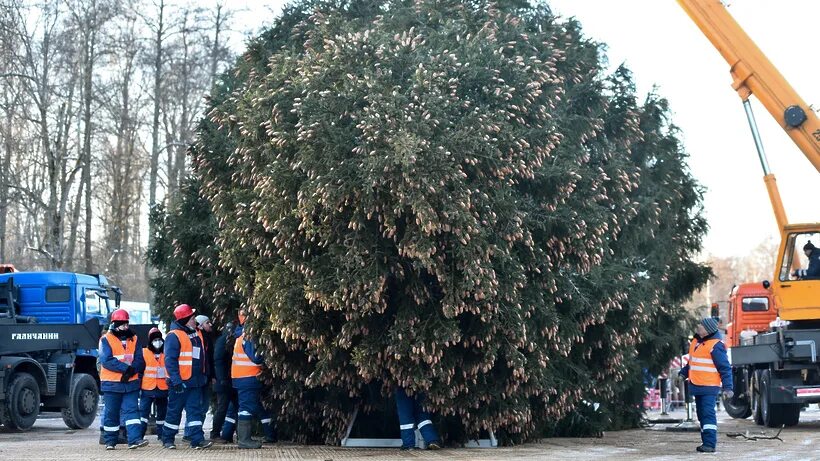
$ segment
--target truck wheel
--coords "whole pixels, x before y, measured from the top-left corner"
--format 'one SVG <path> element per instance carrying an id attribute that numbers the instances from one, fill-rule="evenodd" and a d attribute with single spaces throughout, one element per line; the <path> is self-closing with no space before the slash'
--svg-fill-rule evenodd
<path id="1" fill-rule="evenodd" d="M 754 420 L 757 425 L 762 425 L 764 424 L 763 420 L 761 400 L 760 383 L 760 371 L 755 371 L 753 375 L 751 390 L 752 412 Z"/>
<path id="2" fill-rule="evenodd" d="M 69 406 L 61 410 L 62 416 L 65 423 L 70 429 L 84 429 L 90 426 L 96 417 L 99 395 L 96 382 L 91 375 L 83 373 L 75 373 L 72 378 L 71 389 L 69 399 Z"/>
<path id="3" fill-rule="evenodd" d="M 727 413 L 732 417 L 738 419 L 745 419 L 752 415 L 752 405 L 748 396 L 741 397 L 737 396 L 730 398 L 723 398 L 722 400 Z"/>
<path id="4" fill-rule="evenodd" d="M 769 393 L 771 385 L 770 370 L 764 370 L 761 374 L 760 388 L 761 398 L 761 410 L 763 422 L 765 426 L 773 428 L 784 426 L 793 426 L 798 424 L 802 405 L 798 404 L 774 404 L 770 403 Z"/>
<path id="5" fill-rule="evenodd" d="M 733 384 L 735 395 L 730 399 L 722 399 L 727 413 L 734 418 L 739 419 L 745 419 L 752 415 L 752 410 L 753 406 L 749 372 L 744 368 L 732 368 Z"/>
<path id="6" fill-rule="evenodd" d="M 22 431 L 30 429 L 34 424 L 39 413 L 40 401 L 40 389 L 35 379 L 29 373 L 19 372 L 12 377 L 10 387 L 9 385 L 4 411 L 4 424 L 8 429 Z"/>

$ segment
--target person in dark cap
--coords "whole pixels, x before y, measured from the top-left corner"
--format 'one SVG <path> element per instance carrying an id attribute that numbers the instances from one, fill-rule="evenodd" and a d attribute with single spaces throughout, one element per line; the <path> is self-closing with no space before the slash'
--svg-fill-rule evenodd
<path id="1" fill-rule="evenodd" d="M 803 248 L 804 253 L 808 259 L 808 265 L 806 269 L 799 269 L 794 271 L 792 275 L 800 280 L 809 280 L 820 279 L 820 249 L 814 246 L 810 240 Z"/>
<path id="2" fill-rule="evenodd" d="M 697 414 L 701 427 L 701 433 L 702 445 L 695 449 L 699 452 L 712 453 L 716 451 L 717 435 L 717 423 L 715 411 L 716 401 L 722 389 L 724 397 L 730 400 L 733 396 L 733 384 L 731 367 L 718 325 L 716 318 L 706 317 L 697 326 L 696 335 L 691 341 L 689 349 L 689 363 L 679 372 L 685 377 L 689 379 L 690 393 L 695 397 Z"/>

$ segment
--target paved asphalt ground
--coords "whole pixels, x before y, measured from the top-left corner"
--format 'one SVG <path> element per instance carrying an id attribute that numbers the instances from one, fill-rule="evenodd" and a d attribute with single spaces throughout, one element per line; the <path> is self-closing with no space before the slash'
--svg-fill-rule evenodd
<path id="1" fill-rule="evenodd" d="M 815 405 L 802 413 L 800 426 L 785 429 L 780 436 L 784 441 L 772 440 L 747 441 L 743 437 L 729 438 L 727 432 L 774 435 L 776 430 L 759 428 L 750 420 L 733 420 L 724 413 L 719 413 L 720 435 L 717 455 L 695 453 L 694 449 L 699 443 L 699 433 L 666 432 L 661 424 L 644 429 L 608 432 L 601 438 L 574 439 L 566 438 L 549 439 L 516 447 L 459 449 L 401 452 L 396 449 L 356 449 L 325 446 L 303 446 L 285 443 L 265 447 L 259 450 L 237 450 L 234 445 L 215 446 L 211 449 L 195 451 L 182 444 L 178 437 L 178 450 L 163 450 L 154 436 L 149 436 L 150 446 L 135 450 L 127 450 L 123 445 L 112 451 L 106 451 L 99 444 L 97 424 L 88 429 L 75 431 L 66 429 L 59 414 L 47 414 L 39 420 L 31 431 L 24 433 L 11 433 L 0 427 L 0 461 L 25 460 L 203 460 L 343 460 L 598 460 L 616 461 L 625 460 L 709 459 L 732 460 L 820 460 L 820 411 Z M 651 412 L 646 416 L 651 419 L 657 418 L 659 414 Z M 682 417 L 679 412 L 672 417 Z M 206 422 L 207 430 L 211 422 Z"/>

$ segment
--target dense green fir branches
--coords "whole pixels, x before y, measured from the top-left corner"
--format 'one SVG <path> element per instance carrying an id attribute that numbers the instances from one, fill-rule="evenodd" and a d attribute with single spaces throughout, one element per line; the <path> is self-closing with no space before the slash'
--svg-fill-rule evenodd
<path id="1" fill-rule="evenodd" d="M 517 2 L 416 1 L 304 2 L 288 7 L 272 28 L 257 38 L 215 89 L 192 156 L 196 178 L 178 208 L 165 218 L 169 240 L 151 259 L 171 281 L 154 283 L 163 301 L 183 298 L 170 290 L 187 281 L 224 315 L 237 304 L 209 300 L 212 282 L 251 310 L 249 333 L 261 343 L 269 369 L 270 395 L 285 431 L 298 440 L 337 442 L 354 407 L 379 408 L 395 385 L 426 394 L 429 407 L 458 432 L 473 435 L 486 428 L 512 441 L 557 433 L 581 434 L 637 423 L 642 395 L 641 368 L 657 370 L 679 349 L 683 332 L 681 303 L 706 280 L 709 270 L 692 262 L 705 231 L 699 187 L 684 166 L 685 157 L 664 100 L 653 95 L 640 102 L 625 68 L 607 77 L 600 46 L 582 36 L 578 23 L 556 20 L 547 7 Z"/>

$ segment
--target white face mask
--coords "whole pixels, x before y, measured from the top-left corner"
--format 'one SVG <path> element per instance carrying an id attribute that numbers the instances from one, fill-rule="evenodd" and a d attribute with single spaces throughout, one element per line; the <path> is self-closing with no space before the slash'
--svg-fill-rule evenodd
<path id="1" fill-rule="evenodd" d="M 162 348 L 163 344 L 163 340 L 154 340 L 152 343 L 153 347 L 158 350 Z"/>

